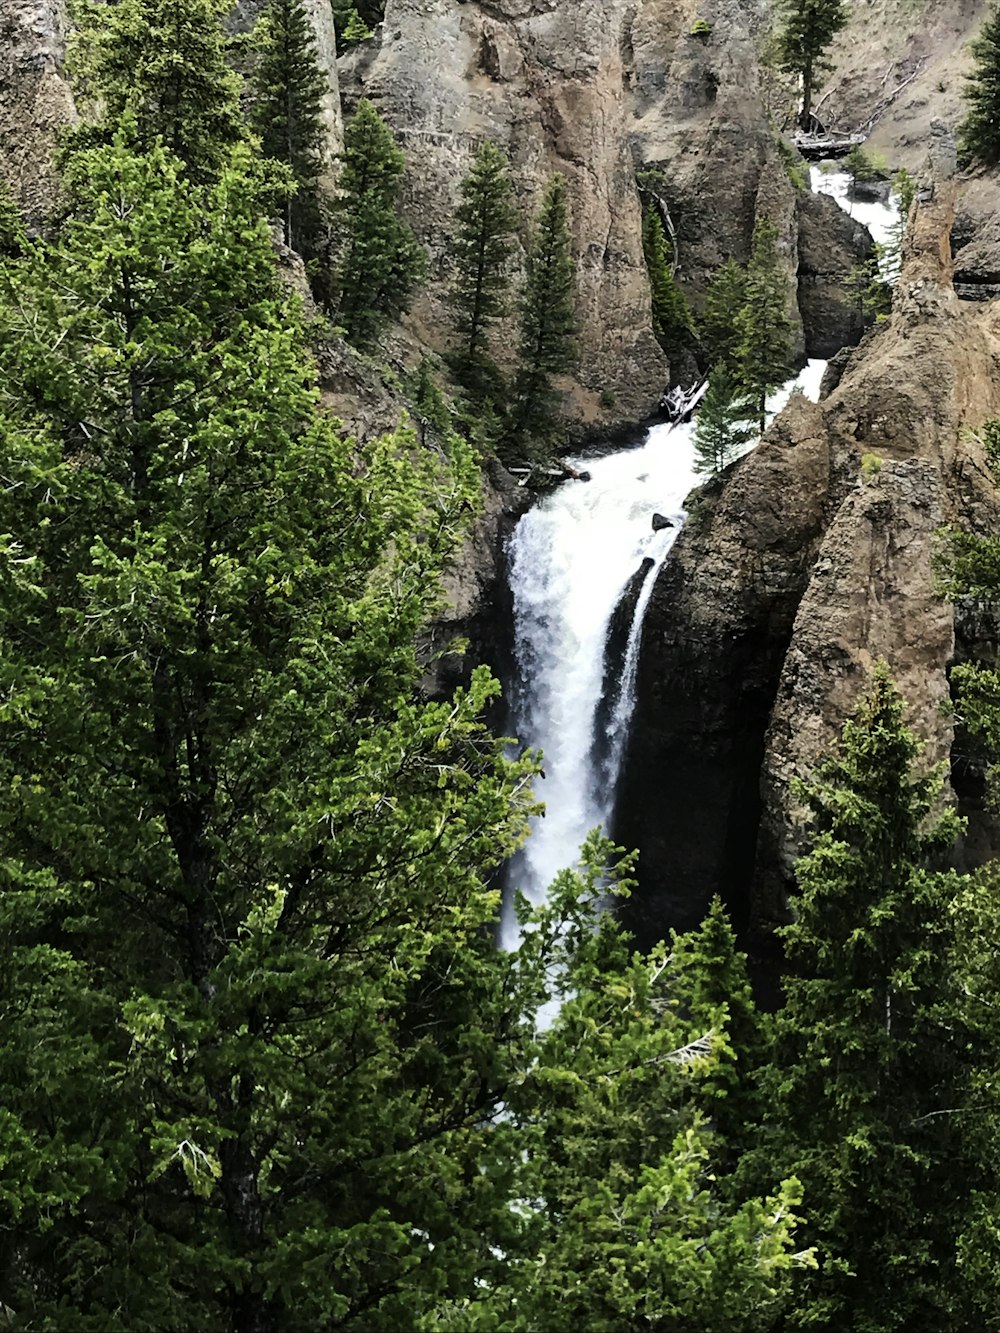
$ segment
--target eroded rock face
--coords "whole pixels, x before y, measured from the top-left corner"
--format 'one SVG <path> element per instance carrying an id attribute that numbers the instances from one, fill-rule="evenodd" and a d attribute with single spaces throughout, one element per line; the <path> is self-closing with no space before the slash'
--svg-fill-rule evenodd
<path id="1" fill-rule="evenodd" d="M 954 128 L 965 114 L 962 99 L 964 78 L 972 66 L 968 44 L 988 12 L 987 0 L 858 0 L 849 6 L 849 24 L 833 42 L 829 54 L 833 68 L 820 94 L 818 114 L 841 130 L 871 129 L 870 148 L 884 155 L 890 166 L 921 170 L 925 163 L 930 126 L 937 119 Z"/>
<path id="2" fill-rule="evenodd" d="M 446 258 L 460 182 L 469 169 L 476 146 L 491 138 L 510 158 L 522 211 L 533 214 L 550 173 L 561 171 L 568 181 L 578 260 L 580 359 L 571 407 L 580 422 L 643 417 L 653 409 L 667 382 L 667 363 L 652 334 L 647 277 L 641 247 L 640 206 L 627 139 L 628 115 L 621 48 L 626 0 L 561 0 L 557 3 L 511 0 L 458 4 L 451 0 L 388 0 L 379 49 L 350 53 L 341 60 L 342 81 L 349 104 L 363 94 L 375 102 L 405 147 L 408 159 L 406 211 L 432 258 L 431 281 L 409 315 L 409 327 L 421 342 L 443 350 L 451 321 L 445 300 L 449 276 Z M 514 348 L 513 326 L 497 339 L 498 347 Z M 601 407 L 601 393 L 614 396 L 614 408 Z"/>
<path id="3" fill-rule="evenodd" d="M 61 72 L 65 53 L 67 18 L 64 0 L 5 0 L 0 21 L 0 176 L 8 183 L 25 212 L 29 226 L 38 227 L 56 202 L 57 183 L 51 160 L 58 133 L 75 120 L 75 112 L 69 87 Z"/>
<path id="4" fill-rule="evenodd" d="M 798 245 L 799 263 L 797 276 L 798 304 L 803 324 L 804 342 L 810 356 L 829 360 L 844 347 L 857 345 L 870 321 L 849 293 L 848 283 L 854 270 L 873 254 L 874 246 L 867 229 L 856 222 L 827 194 L 815 193 L 800 199 Z"/>
<path id="5" fill-rule="evenodd" d="M 746 924 L 748 867 L 752 866 L 760 811 L 759 786 L 765 732 L 794 621 L 826 524 L 849 481 L 836 473 L 826 421 L 821 409 L 797 394 L 757 450 L 699 492 L 690 517 L 659 577 L 646 614 L 637 686 L 637 705 L 621 783 L 615 837 L 640 851 L 640 889 L 632 922 L 645 937 L 660 938 L 666 925 L 691 926 L 701 919 L 712 892 L 720 891 L 739 923 Z"/>
<path id="6" fill-rule="evenodd" d="M 720 889 L 745 923 L 752 876 L 757 938 L 784 916 L 801 834 L 790 782 L 807 775 L 840 731 L 876 658 L 885 657 L 908 699 L 910 722 L 926 742 L 925 763 L 948 760 L 954 736 L 943 707 L 948 695 L 947 669 L 954 653 L 955 609 L 936 599 L 932 569 L 936 533 L 943 522 L 996 531 L 1000 504 L 973 428 L 1000 412 L 1000 309 L 959 301 L 953 288 L 949 239 L 957 189 L 946 181 L 916 214 L 890 321 L 878 327 L 840 368 L 840 382 L 818 406 L 794 398 L 757 450 L 735 467 L 682 534 L 658 582 L 646 621 L 637 714 L 625 781 L 634 805 L 619 831 L 640 846 L 642 887 L 654 934 L 675 921 L 696 919 L 712 891 Z M 981 853 L 991 832 L 980 823 Z"/>
<path id="7" fill-rule="evenodd" d="M 768 728 L 762 772 L 762 821 L 758 846 L 757 912 L 760 925 L 784 918 L 786 888 L 794 882 L 794 861 L 805 849 L 801 812 L 791 786 L 795 777 L 804 777 L 836 743 L 840 732 L 880 657 L 890 662 L 896 682 L 908 703 L 907 723 L 928 743 L 928 752 L 938 758 L 948 757 L 954 737 L 947 705 L 949 698 L 947 669 L 954 652 L 954 612 L 937 596 L 932 566 L 935 536 L 944 519 L 944 485 L 940 468 L 930 459 L 887 461 L 851 491 L 827 531 L 797 613 Z"/>

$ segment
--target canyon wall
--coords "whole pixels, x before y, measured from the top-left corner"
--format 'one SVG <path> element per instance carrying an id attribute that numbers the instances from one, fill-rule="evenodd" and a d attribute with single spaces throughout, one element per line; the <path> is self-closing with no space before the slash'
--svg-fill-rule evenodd
<path id="1" fill-rule="evenodd" d="M 754 935 L 761 941 L 785 917 L 795 858 L 803 848 L 803 829 L 792 786 L 830 749 L 878 657 L 886 659 L 908 702 L 908 719 L 925 744 L 924 763 L 948 762 L 954 741 L 947 671 L 955 655 L 956 609 L 938 597 L 932 563 L 942 523 L 957 523 L 981 532 L 996 530 L 1000 505 L 974 428 L 1000 412 L 1000 306 L 961 301 L 954 290 L 950 239 L 959 188 L 954 180 L 941 180 L 932 199 L 917 206 L 891 317 L 848 356 L 836 388 L 817 405 L 796 396 L 757 449 L 696 498 L 692 515 L 655 590 L 645 626 L 638 707 L 621 799 L 618 836 L 641 848 L 640 928 L 653 934 L 666 922 L 696 920 L 714 889 L 724 892 L 742 926 L 749 925 L 751 876 Z M 994 823 L 978 820 L 980 856 L 997 841 Z"/>

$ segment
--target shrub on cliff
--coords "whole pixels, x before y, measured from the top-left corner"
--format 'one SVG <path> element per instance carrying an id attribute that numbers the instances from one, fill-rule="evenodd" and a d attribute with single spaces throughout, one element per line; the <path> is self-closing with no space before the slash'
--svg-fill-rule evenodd
<path id="1" fill-rule="evenodd" d="M 994 4 L 978 34 L 970 45 L 975 65 L 963 91 L 968 111 L 958 130 L 959 153 L 964 165 L 978 161 L 990 166 L 1000 161 L 1000 5 Z"/>

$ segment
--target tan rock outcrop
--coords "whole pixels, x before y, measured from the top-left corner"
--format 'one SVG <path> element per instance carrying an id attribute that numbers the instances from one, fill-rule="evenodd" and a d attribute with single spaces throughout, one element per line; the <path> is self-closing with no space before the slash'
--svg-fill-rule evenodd
<path id="1" fill-rule="evenodd" d="M 837 389 L 817 406 L 794 399 L 756 450 L 737 465 L 723 485 L 702 495 L 654 590 L 644 634 L 638 709 L 625 779 L 638 802 L 629 827 L 618 832 L 640 847 L 644 895 L 671 920 L 676 883 L 702 898 L 684 906 L 690 920 L 715 888 L 745 913 L 748 869 L 756 861 L 754 908 L 760 934 L 784 916 L 794 860 L 803 846 L 791 779 L 807 776 L 838 735 L 877 657 L 885 658 L 907 698 L 910 722 L 924 741 L 927 765 L 949 760 L 953 738 L 947 670 L 955 652 L 956 608 L 938 599 L 932 571 L 938 532 L 944 522 L 997 531 L 1000 502 L 974 429 L 1000 412 L 1000 305 L 959 301 L 951 285 L 950 233 L 956 185 L 945 181 L 917 208 L 891 318 L 851 354 Z"/>
<path id="2" fill-rule="evenodd" d="M 36 227 L 55 204 L 57 184 L 52 165 L 52 155 L 59 133 L 76 119 L 72 96 L 62 72 L 67 26 L 65 0 L 5 0 L 0 21 L 0 173 L 23 208 L 30 224 Z"/>
<path id="3" fill-rule="evenodd" d="M 818 99 L 819 114 L 843 130 L 871 129 L 870 148 L 884 155 L 891 167 L 905 166 L 912 171 L 923 169 L 931 124 L 937 119 L 955 128 L 964 113 L 962 95 L 964 79 L 972 64 L 967 44 L 979 28 L 989 8 L 988 0 L 855 0 L 848 8 L 850 22 L 830 47 L 829 56 L 833 66 Z"/>

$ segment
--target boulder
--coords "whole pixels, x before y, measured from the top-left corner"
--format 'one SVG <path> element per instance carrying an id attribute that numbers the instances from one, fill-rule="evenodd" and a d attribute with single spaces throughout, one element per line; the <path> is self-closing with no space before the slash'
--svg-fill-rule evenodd
<path id="1" fill-rule="evenodd" d="M 809 356 L 830 360 L 842 347 L 856 345 L 871 320 L 860 308 L 858 300 L 847 288 L 852 270 L 874 255 L 874 243 L 866 228 L 854 220 L 826 193 L 803 195 L 799 202 L 798 265 L 798 301 L 803 323 L 805 346 Z"/>

